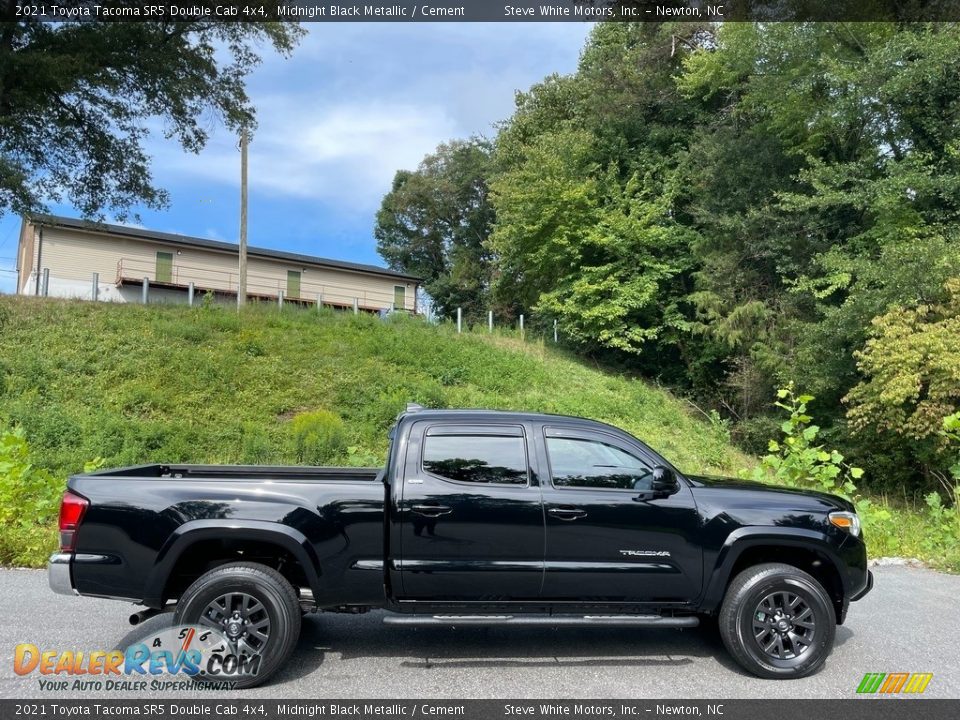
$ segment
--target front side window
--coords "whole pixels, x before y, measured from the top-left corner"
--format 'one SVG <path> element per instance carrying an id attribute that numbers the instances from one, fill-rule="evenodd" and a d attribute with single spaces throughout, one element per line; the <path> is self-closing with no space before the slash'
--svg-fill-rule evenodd
<path id="1" fill-rule="evenodd" d="M 523 485 L 527 483 L 527 462 L 523 436 L 509 437 L 489 435 L 445 435 L 424 437 L 423 470 L 445 479 L 482 484 L 500 484 Z"/>
<path id="2" fill-rule="evenodd" d="M 598 440 L 548 437 L 546 442 L 553 483 L 556 488 L 575 488 L 616 489 L 646 491 L 652 488 L 651 469 L 647 464 L 623 450 Z"/>

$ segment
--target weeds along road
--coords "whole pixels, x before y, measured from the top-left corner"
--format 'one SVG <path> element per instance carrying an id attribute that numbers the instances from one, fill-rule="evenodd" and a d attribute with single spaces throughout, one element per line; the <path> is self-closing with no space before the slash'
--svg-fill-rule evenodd
<path id="1" fill-rule="evenodd" d="M 846 624 L 838 629 L 835 649 L 822 670 L 812 677 L 791 681 L 760 680 L 742 672 L 728 656 L 715 631 L 705 628 L 684 631 L 624 628 L 407 628 L 383 626 L 381 611 L 360 615 L 307 615 L 299 645 L 290 663 L 263 687 L 236 693 L 233 699 L 292 698 L 849 698 L 866 672 L 933 672 L 925 697 L 960 698 L 960 656 L 956 643 L 956 612 L 960 577 L 909 567 L 874 567 L 876 586 L 871 594 L 852 606 Z M 126 621 L 133 607 L 116 601 L 58 596 L 48 589 L 45 571 L 2 569 L 0 573 L 0 605 L 5 615 L 0 627 L 0 696 L 7 698 L 128 697 L 122 693 L 41 692 L 37 673 L 19 678 L 13 671 L 14 645 L 28 641 L 43 650 L 110 650 L 132 630 Z M 177 693 L 153 693 L 159 697 L 223 697 L 215 693 L 194 690 Z M 155 628 L 169 621 L 169 613 L 147 621 Z"/>

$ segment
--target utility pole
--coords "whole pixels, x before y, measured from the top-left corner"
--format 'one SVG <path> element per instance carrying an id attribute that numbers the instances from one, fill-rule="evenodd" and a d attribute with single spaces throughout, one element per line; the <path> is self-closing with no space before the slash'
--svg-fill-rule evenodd
<path id="1" fill-rule="evenodd" d="M 241 187 L 240 210 L 239 255 L 239 274 L 237 300 L 238 308 L 245 305 L 247 293 L 247 221 L 248 199 L 247 181 L 248 171 L 248 132 L 247 127 L 245 123 L 241 130 L 240 148 L 241 154 Z"/>

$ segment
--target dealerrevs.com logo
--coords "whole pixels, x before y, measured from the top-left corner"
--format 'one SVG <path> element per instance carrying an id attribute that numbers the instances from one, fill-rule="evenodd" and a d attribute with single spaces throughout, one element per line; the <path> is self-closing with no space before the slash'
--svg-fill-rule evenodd
<path id="1" fill-rule="evenodd" d="M 22 643 L 16 646 L 14 654 L 14 672 L 19 676 L 37 675 L 40 690 L 63 691 L 91 690 L 124 692 L 131 691 L 180 689 L 194 686 L 194 680 L 209 689 L 230 689 L 240 680 L 257 674 L 262 656 L 240 651 L 217 631 L 204 627 L 185 625 L 165 628 L 122 649 L 89 651 L 41 649 L 34 644 Z"/>
<path id="2" fill-rule="evenodd" d="M 855 691 L 859 694 L 919 694 L 924 692 L 933 678 L 933 673 L 910 673 L 900 672 L 898 673 L 866 673 Z"/>

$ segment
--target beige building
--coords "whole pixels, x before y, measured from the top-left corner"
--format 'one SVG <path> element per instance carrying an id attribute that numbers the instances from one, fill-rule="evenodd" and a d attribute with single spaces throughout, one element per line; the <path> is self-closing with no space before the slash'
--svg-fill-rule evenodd
<path id="1" fill-rule="evenodd" d="M 23 220 L 17 253 L 18 293 L 123 302 L 141 302 L 145 285 L 150 302 L 187 302 L 191 286 L 196 298 L 209 291 L 218 299 L 236 298 L 238 283 L 238 246 L 225 242 L 40 214 Z M 249 246 L 247 290 L 250 298 L 276 301 L 282 294 L 285 301 L 367 310 L 400 309 L 416 314 L 419 278 L 379 267 Z"/>

